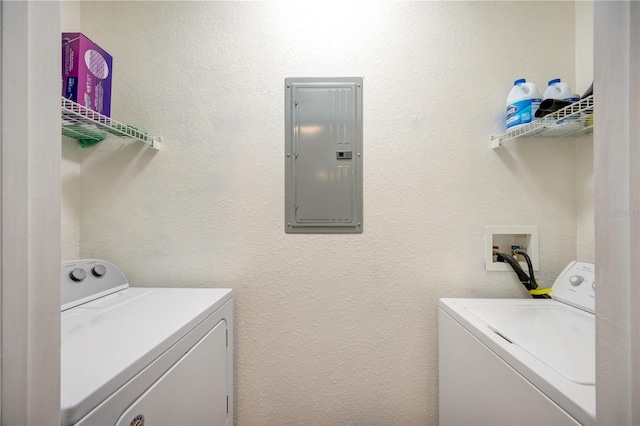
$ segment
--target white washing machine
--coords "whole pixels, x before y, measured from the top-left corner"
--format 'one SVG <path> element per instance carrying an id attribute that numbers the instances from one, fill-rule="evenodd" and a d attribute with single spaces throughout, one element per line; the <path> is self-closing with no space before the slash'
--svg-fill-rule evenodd
<path id="1" fill-rule="evenodd" d="M 552 299 L 441 299 L 439 303 L 439 412 L 441 425 L 595 425 L 595 281 L 594 266 L 588 263 L 571 262 L 553 284 Z"/>
<path id="2" fill-rule="evenodd" d="M 90 259 L 62 263 L 61 364 L 61 425 L 233 425 L 233 299 L 231 289 L 169 288 L 132 288 L 117 266 L 103 260 Z"/>

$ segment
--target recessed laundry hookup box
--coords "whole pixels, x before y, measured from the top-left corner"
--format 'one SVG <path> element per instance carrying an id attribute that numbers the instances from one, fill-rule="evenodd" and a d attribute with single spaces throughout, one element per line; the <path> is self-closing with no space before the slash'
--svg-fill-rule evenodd
<path id="1" fill-rule="evenodd" d="M 62 33 L 62 96 L 106 116 L 110 116 L 110 111 L 112 76 L 112 66 L 113 58 L 103 49 L 81 33 Z"/>

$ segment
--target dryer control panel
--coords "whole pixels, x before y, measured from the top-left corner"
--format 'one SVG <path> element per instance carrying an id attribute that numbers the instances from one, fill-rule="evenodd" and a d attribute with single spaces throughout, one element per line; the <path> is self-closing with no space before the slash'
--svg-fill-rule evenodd
<path id="1" fill-rule="evenodd" d="M 552 297 L 558 301 L 568 304 L 580 309 L 593 313 L 595 313 L 595 291 L 596 287 L 595 278 L 595 268 L 594 264 L 583 262 L 571 261 L 559 276 L 553 285 Z"/>
<path id="2" fill-rule="evenodd" d="M 62 311 L 129 287 L 129 285 L 123 273 L 114 265 L 107 261 L 96 259 L 84 259 L 74 261 L 62 262 L 61 267 L 61 311 Z"/>

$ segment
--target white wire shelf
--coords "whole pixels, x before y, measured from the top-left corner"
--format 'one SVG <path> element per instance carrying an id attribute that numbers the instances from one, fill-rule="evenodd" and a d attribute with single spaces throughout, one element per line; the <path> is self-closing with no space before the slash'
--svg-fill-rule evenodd
<path id="1" fill-rule="evenodd" d="M 61 97 L 61 113 L 62 135 L 70 137 L 79 140 L 83 146 L 90 146 L 105 139 L 108 134 L 112 134 L 121 137 L 134 139 L 145 143 L 149 145 L 154 149 L 158 149 L 162 138 L 157 136 L 152 136 L 134 127 L 126 125 L 96 112 L 68 99 Z"/>
<path id="2" fill-rule="evenodd" d="M 553 113 L 497 136 L 491 136 L 492 146 L 493 150 L 499 148 L 509 141 L 522 137 L 529 137 L 533 136 L 544 137 L 566 137 L 570 136 L 574 137 L 593 132 L 593 115 L 594 101 L 593 94 Z"/>

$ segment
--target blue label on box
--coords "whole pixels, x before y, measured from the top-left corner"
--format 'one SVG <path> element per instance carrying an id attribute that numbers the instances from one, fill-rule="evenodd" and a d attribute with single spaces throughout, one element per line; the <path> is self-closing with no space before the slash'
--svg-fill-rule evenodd
<path id="1" fill-rule="evenodd" d="M 76 92 L 75 88 L 77 84 L 77 78 L 75 77 L 68 77 L 66 82 L 65 89 L 65 98 L 69 99 L 75 102 L 77 102 L 77 95 L 76 97 L 77 92 Z"/>

